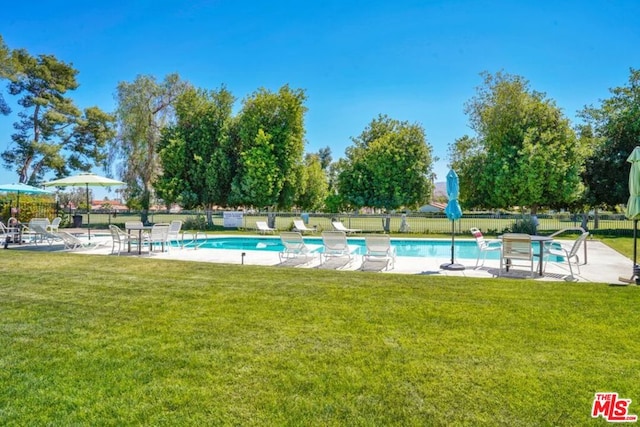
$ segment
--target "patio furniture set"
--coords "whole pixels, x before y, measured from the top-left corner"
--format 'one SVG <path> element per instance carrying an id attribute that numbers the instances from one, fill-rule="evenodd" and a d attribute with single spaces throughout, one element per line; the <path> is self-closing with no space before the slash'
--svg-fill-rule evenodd
<path id="1" fill-rule="evenodd" d="M 537 259 L 537 275 L 543 276 L 548 262 L 554 262 L 567 263 L 570 273 L 566 280 L 575 280 L 573 269 L 575 266 L 579 275 L 580 256 L 579 252 L 581 247 L 584 248 L 584 264 L 587 260 L 586 239 L 590 234 L 579 227 L 561 230 L 548 236 L 531 235 L 520 233 L 506 233 L 497 239 L 491 240 L 485 239 L 481 231 L 475 227 L 470 230 L 476 241 L 479 250 L 475 269 L 483 266 L 488 253 L 500 251 L 500 267 L 498 275 L 502 275 L 507 272 L 519 262 L 530 268 L 530 276 L 534 277 L 534 265 Z M 569 231 L 580 233 L 570 246 L 554 242 L 554 237 Z M 538 253 L 533 250 L 533 243 L 538 243 Z M 479 263 L 482 256 L 482 264 Z"/>

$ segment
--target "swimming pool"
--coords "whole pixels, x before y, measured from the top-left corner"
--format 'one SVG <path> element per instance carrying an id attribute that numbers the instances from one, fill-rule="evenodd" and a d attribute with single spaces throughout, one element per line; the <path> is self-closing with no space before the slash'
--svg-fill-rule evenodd
<path id="1" fill-rule="evenodd" d="M 220 249 L 270 251 L 279 252 L 284 249 L 279 238 L 275 237 L 255 237 L 212 237 L 199 241 L 199 248 L 206 249 Z M 451 240 L 413 239 L 391 238 L 391 244 L 395 247 L 398 256 L 415 257 L 447 258 L 451 257 Z M 455 240 L 455 259 L 477 259 L 478 251 L 475 241 L 465 240 Z M 365 242 L 363 237 L 358 238 L 348 238 L 349 244 L 358 246 L 358 254 L 365 254 Z M 305 237 L 304 240 L 307 244 L 322 245 L 322 239 L 318 237 Z M 487 253 L 487 259 L 499 259 L 499 253 Z M 318 252 L 323 252 L 321 247 Z"/>

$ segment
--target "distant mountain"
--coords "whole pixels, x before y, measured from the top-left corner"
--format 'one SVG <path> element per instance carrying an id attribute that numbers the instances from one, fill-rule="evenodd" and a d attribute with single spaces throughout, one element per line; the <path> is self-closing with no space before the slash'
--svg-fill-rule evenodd
<path id="1" fill-rule="evenodd" d="M 436 182 L 435 185 L 434 193 L 434 197 L 444 196 L 446 197 L 447 196 L 446 189 L 446 182 Z"/>

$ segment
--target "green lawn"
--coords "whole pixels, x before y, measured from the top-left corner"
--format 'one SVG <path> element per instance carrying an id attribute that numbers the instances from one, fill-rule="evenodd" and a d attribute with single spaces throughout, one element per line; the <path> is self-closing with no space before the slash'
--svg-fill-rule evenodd
<path id="1" fill-rule="evenodd" d="M 607 425 L 606 421 L 589 418 L 595 392 L 612 391 L 632 400 L 630 413 L 640 414 L 640 384 L 637 377 L 640 360 L 640 291 L 635 287 L 619 287 L 597 284 L 498 279 L 474 279 L 228 265 L 6 250 L 1 264 L 0 309 L 0 425 L 168 425 L 368 425 Z"/>

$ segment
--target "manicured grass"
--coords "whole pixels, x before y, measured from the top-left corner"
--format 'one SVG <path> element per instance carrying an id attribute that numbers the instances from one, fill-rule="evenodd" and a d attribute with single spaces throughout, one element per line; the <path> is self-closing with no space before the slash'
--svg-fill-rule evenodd
<path id="1" fill-rule="evenodd" d="M 605 237 L 597 236 L 596 239 L 601 241 L 613 249 L 626 256 L 630 259 L 633 259 L 633 237 Z M 637 249 L 640 253 L 640 242 Z"/>
<path id="2" fill-rule="evenodd" d="M 633 400 L 629 412 L 640 414 L 640 384 L 636 378 L 640 361 L 640 290 L 635 287 L 614 287 L 603 284 L 456 278 L 226 265 L 57 253 L 49 254 L 6 249 L 0 269 L 0 425 L 540 425 L 607 424 L 589 417 L 595 392 L 612 391 Z"/>

